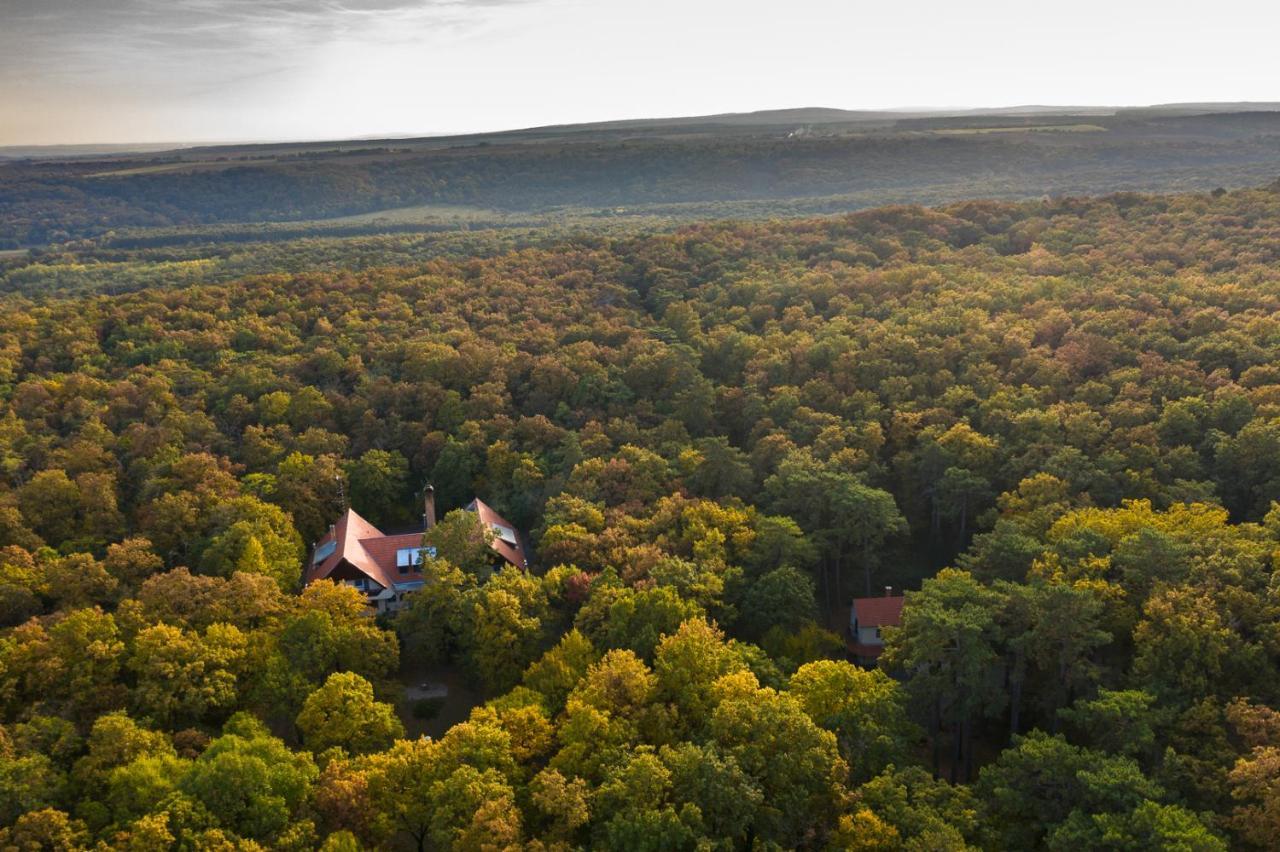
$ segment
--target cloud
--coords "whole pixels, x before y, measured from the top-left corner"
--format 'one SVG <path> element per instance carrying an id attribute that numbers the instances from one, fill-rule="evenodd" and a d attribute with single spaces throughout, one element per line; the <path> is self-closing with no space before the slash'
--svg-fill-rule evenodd
<path id="1" fill-rule="evenodd" d="M 432 32 L 455 31 L 479 24 L 500 7 L 529 3 L 535 0 L 6 0 L 0 32 L 0 78 L 48 82 L 97 76 L 141 78 L 170 71 L 180 79 L 242 79 L 296 64 L 297 54 L 321 45 L 342 41 L 403 42 Z"/>

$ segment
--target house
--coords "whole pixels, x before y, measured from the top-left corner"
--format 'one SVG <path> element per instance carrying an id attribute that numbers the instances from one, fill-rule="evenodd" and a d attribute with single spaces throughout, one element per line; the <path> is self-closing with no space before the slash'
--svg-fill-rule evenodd
<path id="1" fill-rule="evenodd" d="M 353 509 L 348 509 L 315 545 L 305 575 L 305 583 L 326 579 L 351 585 L 365 593 L 371 606 L 379 613 L 396 611 L 402 607 L 405 595 L 421 588 L 424 581 L 421 570 L 424 553 L 434 555 L 433 548 L 423 548 L 423 533 L 435 525 L 434 490 L 428 485 L 424 506 L 424 529 L 387 535 L 362 517 Z M 493 535 L 490 545 L 497 561 L 524 570 L 528 568 L 528 553 L 523 538 L 511 523 L 477 498 L 465 507 L 467 511 L 475 512 Z"/>
<path id="2" fill-rule="evenodd" d="M 892 595 L 892 587 L 886 587 L 885 596 L 857 598 L 853 599 L 850 615 L 849 636 L 849 650 L 859 663 L 874 666 L 884 647 L 882 628 L 900 626 L 904 600 L 902 595 Z"/>

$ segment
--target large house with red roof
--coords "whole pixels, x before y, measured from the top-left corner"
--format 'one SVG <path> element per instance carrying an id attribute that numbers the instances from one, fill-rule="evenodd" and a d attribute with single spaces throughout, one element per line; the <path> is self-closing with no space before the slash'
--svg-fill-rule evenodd
<path id="1" fill-rule="evenodd" d="M 323 579 L 351 585 L 365 593 L 371 606 L 379 613 L 394 612 L 402 607 L 406 595 L 420 589 L 424 583 L 421 567 L 425 555 L 434 555 L 432 548 L 424 547 L 423 536 L 435 523 L 434 494 L 429 486 L 425 504 L 425 529 L 399 534 L 386 534 L 349 508 L 315 545 L 305 576 L 306 584 Z M 528 553 L 523 538 L 513 525 L 477 498 L 465 507 L 466 511 L 476 512 L 483 526 L 494 533 L 490 543 L 495 563 L 510 565 L 523 570 L 528 569 Z"/>
<path id="2" fill-rule="evenodd" d="M 886 587 L 886 594 L 881 597 L 866 597 L 853 599 L 850 615 L 849 636 L 849 650 L 859 663 L 874 666 L 884 648 L 883 628 L 900 626 L 904 600 L 902 595 L 892 595 L 892 590 Z"/>

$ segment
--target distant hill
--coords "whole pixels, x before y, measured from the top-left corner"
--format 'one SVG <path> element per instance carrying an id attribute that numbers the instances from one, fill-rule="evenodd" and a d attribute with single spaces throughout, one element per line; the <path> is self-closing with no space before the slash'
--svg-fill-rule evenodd
<path id="1" fill-rule="evenodd" d="M 55 159 L 168 153 L 198 156 L 244 150 L 351 150 L 385 146 L 416 147 L 449 147 L 467 143 L 533 140 L 597 134 L 637 133 L 789 127 L 808 125 L 891 125 L 903 121 L 926 119 L 937 120 L 1000 117 L 1146 116 L 1150 117 L 1197 113 L 1280 112 L 1280 102 L 1188 102 L 1136 107 L 1097 105 L 1054 105 L 1032 104 L 984 108 L 940 108 L 922 107 L 879 110 L 852 110 L 822 107 L 803 107 L 691 116 L 622 119 L 596 122 L 538 126 L 480 133 L 412 135 L 330 140 L 226 143 L 183 142 L 163 143 L 119 143 L 68 145 L 0 146 L 0 159 Z"/>
<path id="2" fill-rule="evenodd" d="M 937 203 L 977 197 L 1017 198 L 1131 191 L 1186 191 L 1270 183 L 1280 174 L 1280 104 L 1179 105 L 1144 108 L 1023 106 L 962 111 L 850 111 L 817 107 L 554 126 L 458 136 L 206 146 L 144 151 L 44 149 L 0 166 L 0 251 L 115 233 L 233 224 L 303 223 L 359 216 L 358 227 L 375 231 L 384 211 L 402 231 L 421 221 L 432 227 L 471 227 L 478 220 L 524 222 L 545 215 L 681 218 L 792 216 L 903 202 Z"/>

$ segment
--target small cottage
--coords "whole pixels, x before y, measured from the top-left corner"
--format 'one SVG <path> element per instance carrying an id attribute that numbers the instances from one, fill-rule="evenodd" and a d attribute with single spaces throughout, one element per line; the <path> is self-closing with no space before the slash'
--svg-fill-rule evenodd
<path id="1" fill-rule="evenodd" d="M 892 595 L 892 587 L 886 587 L 885 596 L 856 598 L 852 602 L 849 629 L 849 648 L 852 655 L 863 665 L 875 665 L 884 647 L 883 628 L 900 626 L 904 600 L 903 595 Z"/>

